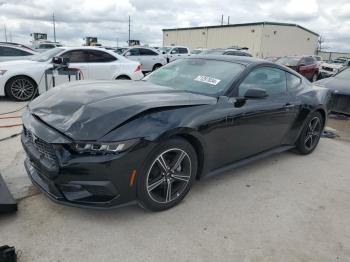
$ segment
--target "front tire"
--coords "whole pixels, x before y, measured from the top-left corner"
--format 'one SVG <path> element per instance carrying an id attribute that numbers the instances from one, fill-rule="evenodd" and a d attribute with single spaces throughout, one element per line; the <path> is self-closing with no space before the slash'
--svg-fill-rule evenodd
<path id="1" fill-rule="evenodd" d="M 302 131 L 296 143 L 296 150 L 300 153 L 304 155 L 309 154 L 313 152 L 317 146 L 323 130 L 324 124 L 324 120 L 320 113 L 319 112 L 315 112 L 311 114 L 310 114 L 307 119 Z"/>
<path id="2" fill-rule="evenodd" d="M 6 83 L 5 88 L 6 95 L 12 100 L 17 101 L 26 101 L 30 100 L 36 95 L 37 91 L 37 85 L 31 78 L 24 76 L 18 76 L 12 78 Z"/>
<path id="3" fill-rule="evenodd" d="M 162 211 L 175 206 L 187 195 L 193 183 L 197 170 L 197 155 L 190 143 L 181 138 L 173 138 L 162 143 L 158 146 L 156 148 L 146 162 L 143 174 L 139 177 L 138 186 L 138 196 L 139 204 L 144 208 L 153 211 Z"/>

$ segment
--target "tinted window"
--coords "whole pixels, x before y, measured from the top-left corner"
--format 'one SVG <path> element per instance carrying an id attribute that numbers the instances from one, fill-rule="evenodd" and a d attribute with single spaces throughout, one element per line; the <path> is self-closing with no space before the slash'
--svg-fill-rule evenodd
<path id="1" fill-rule="evenodd" d="M 248 89 L 255 88 L 261 88 L 266 90 L 267 94 L 271 95 L 286 92 L 286 78 L 285 71 L 273 68 L 266 67 L 262 67 L 254 70 L 243 80 L 239 87 L 238 96 L 243 97 Z"/>
<path id="2" fill-rule="evenodd" d="M 115 61 L 116 59 L 115 57 L 105 52 L 96 50 L 85 50 L 86 54 L 88 55 L 87 62 L 93 63 L 102 62 L 108 62 Z"/>
<path id="3" fill-rule="evenodd" d="M 140 55 L 147 56 L 155 56 L 159 54 L 149 49 L 141 48 L 140 51 Z"/>
<path id="4" fill-rule="evenodd" d="M 130 49 L 128 52 L 130 53 L 130 56 L 139 56 L 140 54 L 140 50 L 137 48 L 132 48 L 134 49 Z"/>
<path id="5" fill-rule="evenodd" d="M 88 58 L 86 52 L 85 54 L 84 50 L 75 50 L 73 51 L 69 51 L 61 55 L 60 57 L 67 58 L 69 58 L 70 62 L 73 63 L 86 63 Z"/>
<path id="6" fill-rule="evenodd" d="M 317 63 L 316 62 L 316 60 L 314 58 L 310 57 L 305 57 L 304 60 L 306 65 L 309 65 Z"/>
<path id="7" fill-rule="evenodd" d="M 244 52 L 234 51 L 227 51 L 229 52 L 225 52 L 224 55 L 228 55 L 239 56 L 247 56 Z"/>
<path id="8" fill-rule="evenodd" d="M 40 44 L 39 47 L 39 49 L 50 49 L 56 47 L 54 45 L 48 44 Z"/>
<path id="9" fill-rule="evenodd" d="M 187 54 L 188 52 L 187 48 L 178 48 L 180 54 Z"/>
<path id="10" fill-rule="evenodd" d="M 286 71 L 287 81 L 287 85 L 288 89 L 295 89 L 299 87 L 301 83 L 301 79 L 298 77 L 294 75 L 287 72 Z"/>
<path id="11" fill-rule="evenodd" d="M 183 90 L 208 95 L 217 96 L 225 92 L 230 86 L 239 73 L 243 71 L 244 67 L 243 65 L 229 62 L 203 59 L 181 59 L 168 64 L 158 69 L 144 78 L 145 80 L 158 85 L 170 87 L 179 90 Z"/>
<path id="12" fill-rule="evenodd" d="M 0 47 L 0 56 L 24 56 L 31 55 L 31 54 L 25 51 L 19 49 L 8 47 Z"/>

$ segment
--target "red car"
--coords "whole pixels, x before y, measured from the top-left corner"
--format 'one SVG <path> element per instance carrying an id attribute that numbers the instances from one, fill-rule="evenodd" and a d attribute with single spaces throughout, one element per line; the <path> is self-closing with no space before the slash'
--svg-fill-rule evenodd
<path id="1" fill-rule="evenodd" d="M 308 79 L 312 82 L 316 81 L 319 77 L 319 69 L 317 61 L 314 57 L 310 56 L 286 56 L 277 60 L 276 63 L 282 64 L 296 71 Z"/>

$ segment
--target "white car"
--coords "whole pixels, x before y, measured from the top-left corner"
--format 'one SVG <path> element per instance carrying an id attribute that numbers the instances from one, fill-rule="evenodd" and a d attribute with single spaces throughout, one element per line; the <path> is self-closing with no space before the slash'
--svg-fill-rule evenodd
<path id="1" fill-rule="evenodd" d="M 162 47 L 161 50 L 166 59 L 168 63 L 173 61 L 177 59 L 183 58 L 191 55 L 190 52 L 189 48 L 181 46 L 164 46 L 166 47 Z"/>
<path id="2" fill-rule="evenodd" d="M 34 44 L 33 46 L 36 51 L 40 52 L 44 52 L 50 49 L 52 49 L 58 47 L 62 47 L 63 45 L 57 42 L 43 41 L 44 42 L 39 42 Z"/>
<path id="3" fill-rule="evenodd" d="M 135 61 L 137 61 L 141 63 L 141 67 L 143 72 L 150 72 L 155 70 L 166 64 L 167 64 L 167 62 L 163 55 L 162 55 L 157 51 L 155 49 L 143 47 L 134 47 L 128 49 L 124 51 L 123 55 L 129 59 Z"/>
<path id="4" fill-rule="evenodd" d="M 55 48 L 35 56 L 30 60 L 21 60 L 4 62 L 0 63 L 0 96 L 7 96 L 12 99 L 18 101 L 26 101 L 31 99 L 36 93 L 41 94 L 49 88 L 45 83 L 45 71 L 53 66 L 51 62 L 53 57 L 69 58 L 69 68 L 75 68 L 79 70 L 84 79 L 99 80 L 110 80 L 114 79 L 131 80 L 139 80 L 143 78 L 140 63 L 128 60 L 124 57 L 119 55 L 112 51 L 94 47 L 61 47 Z"/>
<path id="5" fill-rule="evenodd" d="M 327 62 L 323 62 L 320 66 L 320 67 L 319 71 L 323 78 L 329 77 L 334 75 L 340 71 L 345 67 L 350 66 L 350 59 L 346 58 L 337 58 L 337 59 Z"/>
<path id="6" fill-rule="evenodd" d="M 8 44 L 0 44 L 0 62 L 5 61 L 15 60 L 30 59 L 32 56 L 37 54 L 37 52 L 29 48 L 24 47 L 24 46 Z"/>

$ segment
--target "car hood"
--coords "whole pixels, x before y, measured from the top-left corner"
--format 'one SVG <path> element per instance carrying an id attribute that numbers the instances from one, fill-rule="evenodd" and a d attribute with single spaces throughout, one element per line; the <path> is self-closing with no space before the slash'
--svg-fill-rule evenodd
<path id="1" fill-rule="evenodd" d="M 213 97 L 185 92 L 180 90 L 176 90 L 172 88 L 155 85 L 142 81 L 79 81 L 75 83 L 67 84 L 56 87 L 43 94 L 29 104 L 29 109 L 31 113 L 39 118 L 45 123 L 75 140 L 97 140 L 116 127 L 123 125 L 124 122 L 146 111 L 156 109 L 173 107 L 192 106 L 216 103 L 217 99 Z"/>
<path id="2" fill-rule="evenodd" d="M 325 63 L 325 62 L 320 65 L 323 67 L 327 67 L 331 68 L 338 69 L 342 68 L 344 66 L 341 64 L 327 63 Z"/>
<path id="3" fill-rule="evenodd" d="M 329 77 L 315 82 L 315 85 L 320 85 L 325 87 L 331 90 L 332 93 L 337 94 L 350 95 L 350 80 L 348 80 L 336 77 Z"/>
<path id="4" fill-rule="evenodd" d="M 17 67 L 25 65 L 29 66 L 40 63 L 43 63 L 41 62 L 31 60 L 15 59 L 17 60 L 12 60 L 8 61 L 0 62 L 0 68 L 2 68 L 6 69 L 14 67 L 17 68 Z"/>

